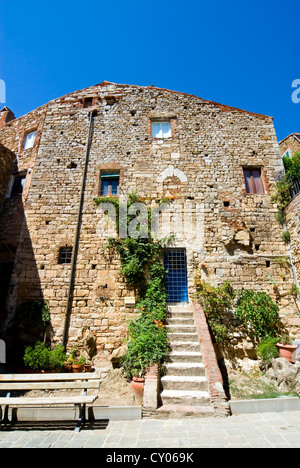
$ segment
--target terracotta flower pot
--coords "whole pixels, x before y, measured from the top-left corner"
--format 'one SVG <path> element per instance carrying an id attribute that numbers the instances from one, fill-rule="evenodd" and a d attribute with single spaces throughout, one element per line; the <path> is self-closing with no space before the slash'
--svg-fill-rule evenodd
<path id="1" fill-rule="evenodd" d="M 84 370 L 84 364 L 80 365 L 77 365 L 73 364 L 72 367 L 73 373 L 82 373 Z"/>
<path id="2" fill-rule="evenodd" d="M 135 401 L 137 405 L 142 405 L 143 399 L 143 394 L 145 382 L 145 380 L 144 378 L 134 377 L 132 382 L 131 385 L 133 390 Z"/>
<path id="3" fill-rule="evenodd" d="M 84 368 L 85 372 L 91 372 L 92 368 L 92 364 L 85 364 Z"/>
<path id="4" fill-rule="evenodd" d="M 71 371 L 72 369 L 72 364 L 67 362 L 65 362 L 64 365 L 66 371 Z"/>
<path id="5" fill-rule="evenodd" d="M 277 343 L 276 346 L 278 349 L 281 357 L 285 358 L 288 361 L 292 363 L 294 362 L 293 355 L 296 350 L 297 350 L 297 346 L 296 345 L 288 344 L 286 345 L 281 343 Z"/>

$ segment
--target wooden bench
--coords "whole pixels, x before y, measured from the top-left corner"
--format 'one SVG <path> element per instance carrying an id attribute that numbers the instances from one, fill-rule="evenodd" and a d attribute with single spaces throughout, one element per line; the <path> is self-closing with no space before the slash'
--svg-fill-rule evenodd
<path id="1" fill-rule="evenodd" d="M 87 393 L 88 389 L 99 389 L 100 385 L 100 371 L 90 373 L 32 374 L 0 374 L 0 392 L 7 392 L 6 397 L 0 397 L 0 424 L 9 424 L 8 413 L 9 406 L 18 407 L 34 407 L 38 408 L 47 406 L 68 405 L 79 405 L 79 418 L 74 432 L 79 432 L 86 420 L 86 405 L 91 404 L 97 399 L 98 395 L 88 396 Z M 82 395 L 74 396 L 63 395 L 55 397 L 12 397 L 10 392 L 17 391 L 46 390 L 70 390 L 83 389 Z"/>

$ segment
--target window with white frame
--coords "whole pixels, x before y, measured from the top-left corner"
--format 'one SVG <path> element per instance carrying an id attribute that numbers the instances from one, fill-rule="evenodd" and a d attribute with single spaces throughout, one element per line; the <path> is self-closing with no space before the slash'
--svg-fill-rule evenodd
<path id="1" fill-rule="evenodd" d="M 35 140 L 37 131 L 33 131 L 31 132 L 26 134 L 24 144 L 24 149 L 29 149 L 33 147 L 34 145 Z"/>
<path id="2" fill-rule="evenodd" d="M 289 148 L 288 151 L 287 149 L 283 155 L 283 158 L 287 157 L 292 158 L 291 150 Z"/>
<path id="3" fill-rule="evenodd" d="M 154 138 L 171 138 L 172 134 L 171 133 L 171 123 L 170 119 L 165 121 L 152 121 L 151 124 L 151 136 Z"/>

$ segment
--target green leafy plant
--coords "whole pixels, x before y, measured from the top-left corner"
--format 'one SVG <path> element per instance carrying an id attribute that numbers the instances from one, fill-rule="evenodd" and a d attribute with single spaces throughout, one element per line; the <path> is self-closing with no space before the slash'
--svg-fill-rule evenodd
<path id="1" fill-rule="evenodd" d="M 279 181 L 275 184 L 274 190 L 272 194 L 271 199 L 277 206 L 279 211 L 283 212 L 286 206 L 287 206 L 291 199 L 290 188 L 291 190 L 291 182 L 288 176 L 286 175 L 283 180 Z"/>
<path id="2" fill-rule="evenodd" d="M 291 194 L 290 190 L 293 183 L 300 179 L 300 152 L 294 154 L 292 158 L 287 156 L 283 158 L 283 161 L 286 173 L 282 180 L 276 183 L 274 189 L 271 199 L 277 206 L 279 210 L 283 213 L 286 207 L 291 199 Z M 281 225 L 282 216 L 283 215 L 279 215 L 278 221 Z"/>
<path id="3" fill-rule="evenodd" d="M 258 356 L 264 360 L 262 361 L 266 361 L 266 362 L 279 357 L 279 352 L 276 346 L 278 342 L 278 341 L 277 337 L 269 337 L 263 340 L 258 344 L 257 351 Z"/>
<path id="4" fill-rule="evenodd" d="M 276 336 L 279 325 L 279 308 L 278 306 L 267 293 L 259 291 L 247 290 L 242 290 L 237 293 L 237 304 L 235 310 L 235 314 L 239 319 L 241 324 L 247 328 L 250 326 L 253 333 L 259 340 L 263 340 L 269 337 Z"/>
<path id="5" fill-rule="evenodd" d="M 245 290 L 234 290 L 229 282 L 225 282 L 221 286 L 215 287 L 203 281 L 198 273 L 195 277 L 196 300 L 203 306 L 212 335 L 215 341 L 219 343 L 230 339 L 229 327 L 225 317 L 231 314 L 247 332 L 253 334 L 259 341 L 278 335 L 279 325 L 279 308 L 277 305 L 267 293 L 261 291 Z"/>
<path id="6" fill-rule="evenodd" d="M 78 366 L 86 364 L 86 358 L 82 356 L 78 357 L 80 358 L 74 360 L 73 363 L 75 365 L 80 365 Z"/>
<path id="7" fill-rule="evenodd" d="M 284 225 L 285 221 L 285 215 L 283 210 L 281 209 L 275 214 L 275 218 L 278 223 L 282 226 Z"/>
<path id="8" fill-rule="evenodd" d="M 67 358 L 65 352 L 63 345 L 58 345 L 52 349 L 47 347 L 44 343 L 38 342 L 34 347 L 28 346 L 25 350 L 24 361 L 25 365 L 34 370 L 45 370 L 43 371 L 61 370 L 64 366 L 64 364 Z"/>
<path id="9" fill-rule="evenodd" d="M 123 239 L 117 238 L 109 238 L 106 248 L 118 253 L 121 265 L 120 274 L 125 277 L 126 281 L 136 289 L 138 300 L 137 306 L 140 312 L 137 318 L 129 322 L 128 329 L 127 351 L 122 360 L 123 369 L 128 378 L 144 374 L 147 367 L 154 363 L 160 363 L 169 351 L 169 342 L 165 326 L 168 311 L 166 302 L 165 287 L 165 279 L 166 271 L 162 262 L 163 249 L 171 242 L 172 238 L 161 240 L 152 239 L 150 226 L 151 216 L 151 210 L 148 206 L 147 213 L 148 227 L 136 238 L 128 237 Z M 118 201 L 113 201 L 117 207 L 117 226 L 119 230 L 121 221 L 127 223 L 126 229 L 135 216 L 129 214 L 125 221 L 119 219 L 119 208 Z M 126 212 L 130 212 L 130 205 L 142 202 L 136 193 L 131 193 L 129 198 Z M 98 198 L 96 204 L 102 203 Z"/>
<path id="10" fill-rule="evenodd" d="M 288 336 L 290 335 L 283 335 L 277 338 L 277 343 L 282 343 L 280 344 L 287 345 L 292 344 L 292 339 Z"/>
<path id="11" fill-rule="evenodd" d="M 284 230 L 286 231 L 283 231 L 282 236 L 282 240 L 286 243 L 284 244 L 289 244 L 291 239 L 290 232 L 288 230 Z"/>
<path id="12" fill-rule="evenodd" d="M 234 300 L 233 290 L 229 282 L 226 282 L 220 286 L 214 287 L 209 284 L 202 281 L 198 275 L 195 277 L 196 295 L 197 299 L 204 309 L 211 331 L 216 342 L 221 342 L 229 338 L 227 326 L 223 323 L 225 314 L 233 308 L 233 298 Z"/>
<path id="13" fill-rule="evenodd" d="M 128 330 L 130 338 L 128 342 L 127 352 L 122 361 L 123 368 L 127 377 L 143 376 L 146 368 L 154 363 L 160 363 L 170 350 L 169 341 L 166 332 L 164 323 L 160 320 L 155 320 L 145 312 L 141 314 L 137 320 L 131 321 L 128 327 Z"/>

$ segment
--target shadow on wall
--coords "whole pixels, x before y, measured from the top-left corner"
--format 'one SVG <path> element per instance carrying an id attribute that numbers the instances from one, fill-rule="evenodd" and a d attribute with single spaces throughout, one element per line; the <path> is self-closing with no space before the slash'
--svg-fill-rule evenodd
<path id="1" fill-rule="evenodd" d="M 23 359 L 25 347 L 29 344 L 34 344 L 37 340 L 44 340 L 45 328 L 42 318 L 44 300 L 33 248 L 24 213 L 24 203 L 22 193 L 22 187 L 5 199 L 0 214 L 0 339 L 5 340 L 7 355 L 7 365 L 14 367 L 24 367 Z"/>

